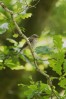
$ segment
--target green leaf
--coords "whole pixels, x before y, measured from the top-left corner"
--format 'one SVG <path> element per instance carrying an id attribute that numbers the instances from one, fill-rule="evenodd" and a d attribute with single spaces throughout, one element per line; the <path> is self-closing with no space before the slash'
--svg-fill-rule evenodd
<path id="1" fill-rule="evenodd" d="M 50 63 L 50 68 L 51 66 L 53 70 L 56 71 L 57 74 L 61 75 L 62 71 L 61 73 L 62 67 L 62 65 L 64 61 L 64 52 L 65 51 L 61 50 L 52 54 L 52 58 L 55 58 L 49 61 Z"/>
<path id="2" fill-rule="evenodd" d="M 4 23 L 0 25 L 0 34 L 2 34 L 6 32 L 6 30 L 10 29 L 8 27 L 8 23 Z"/>
<path id="3" fill-rule="evenodd" d="M 37 89 L 37 86 L 35 85 L 30 85 L 29 87 L 28 85 L 28 90 L 24 92 L 24 95 L 28 97 L 26 98 L 29 99 L 33 98 L 34 95 Z"/>
<path id="4" fill-rule="evenodd" d="M 13 37 L 16 38 L 18 37 L 18 34 L 14 34 Z"/>
<path id="5" fill-rule="evenodd" d="M 63 67 L 65 74 L 66 72 L 66 58 L 64 61 Z"/>
<path id="6" fill-rule="evenodd" d="M 62 79 L 58 84 L 59 86 L 65 89 L 66 89 L 66 78 Z"/>
<path id="7" fill-rule="evenodd" d="M 0 12 L 0 20 L 4 20 L 6 17 L 3 13 Z"/>
<path id="8" fill-rule="evenodd" d="M 51 54 L 52 50 L 52 49 L 47 46 L 38 46 L 40 47 L 36 47 L 35 52 L 38 54 L 43 54 L 41 55 L 46 54 Z"/>
<path id="9" fill-rule="evenodd" d="M 40 91 L 43 91 L 47 93 L 45 94 L 50 94 L 51 92 L 51 90 L 48 84 L 45 84 L 41 82 L 40 85 Z"/>
<path id="10" fill-rule="evenodd" d="M 17 65 L 12 61 L 14 60 L 11 59 L 7 59 L 6 61 L 5 59 L 5 64 L 9 67 L 13 67 Z"/>
<path id="11" fill-rule="evenodd" d="M 7 40 L 11 43 L 12 43 L 16 46 L 18 43 L 13 39 L 7 38 Z"/>
<path id="12" fill-rule="evenodd" d="M 53 70 L 56 71 L 57 74 L 61 75 L 61 72 L 62 68 L 60 63 L 58 62 L 60 61 L 53 60 L 51 61 L 50 62 L 50 68 L 51 66 Z"/>
<path id="13" fill-rule="evenodd" d="M 23 19 L 31 17 L 33 15 L 30 13 L 25 13 L 27 14 L 22 14 L 21 17 Z"/>
<path id="14" fill-rule="evenodd" d="M 33 15 L 30 13 L 24 13 L 26 14 L 21 14 L 15 18 L 18 20 L 21 18 L 24 19 L 31 17 Z"/>
<path id="15" fill-rule="evenodd" d="M 12 69 L 15 69 L 19 68 L 20 64 L 17 57 L 14 56 L 14 57 L 11 58 L 11 57 L 7 59 L 6 59 L 4 64 L 8 67 Z M 15 67 L 16 67 L 17 68 L 15 68 Z"/>
<path id="16" fill-rule="evenodd" d="M 27 99 L 30 99 L 34 97 L 35 96 L 41 95 L 39 94 L 41 93 L 45 93 L 49 95 L 51 92 L 51 90 L 49 86 L 48 85 L 41 82 L 37 82 L 35 83 L 31 83 L 33 84 L 28 86 L 28 90 L 26 91 L 25 91 L 24 95 L 27 96 Z"/>
<path id="17" fill-rule="evenodd" d="M 62 42 L 62 37 L 59 35 L 55 35 L 53 38 L 54 46 L 59 49 L 63 48 L 62 47 L 63 41 Z"/>
<path id="18" fill-rule="evenodd" d="M 26 69 L 22 66 L 20 66 L 19 64 L 15 67 L 10 68 L 13 70 L 21 70 Z"/>

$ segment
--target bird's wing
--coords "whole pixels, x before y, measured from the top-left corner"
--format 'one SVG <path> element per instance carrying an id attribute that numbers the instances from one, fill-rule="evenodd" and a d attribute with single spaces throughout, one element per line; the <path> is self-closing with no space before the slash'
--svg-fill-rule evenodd
<path id="1" fill-rule="evenodd" d="M 26 41 L 22 47 L 21 47 L 20 51 L 27 47 L 28 45 Z M 29 38 L 28 38 L 31 44 L 32 40 L 29 36 Z"/>

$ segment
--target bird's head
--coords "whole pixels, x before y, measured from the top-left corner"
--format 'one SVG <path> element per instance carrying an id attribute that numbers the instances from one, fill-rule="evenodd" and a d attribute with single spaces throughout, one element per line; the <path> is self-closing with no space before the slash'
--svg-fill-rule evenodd
<path id="1" fill-rule="evenodd" d="M 33 34 L 32 36 L 33 38 L 37 38 L 40 37 L 36 34 Z"/>

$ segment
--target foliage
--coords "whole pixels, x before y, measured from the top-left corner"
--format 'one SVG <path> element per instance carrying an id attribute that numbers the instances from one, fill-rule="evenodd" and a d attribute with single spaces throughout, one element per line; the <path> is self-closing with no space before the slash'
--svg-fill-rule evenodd
<path id="1" fill-rule="evenodd" d="M 24 87 L 26 87 L 24 92 L 24 90 L 21 91 L 21 93 L 23 92 L 22 96 L 23 98 L 32 99 L 48 99 L 54 97 L 56 97 L 58 99 L 65 99 L 66 97 L 66 65 L 65 48 L 63 48 L 63 43 L 62 36 L 58 35 L 55 35 L 51 38 L 53 38 L 53 44 L 52 48 L 51 48 L 47 46 L 40 46 L 36 47 L 35 51 L 36 55 L 41 57 L 41 60 L 40 59 L 36 60 L 38 64 L 38 69 L 40 64 L 41 65 L 44 66 L 44 60 L 42 60 L 42 58 L 46 55 L 51 58 L 46 60 L 49 62 L 49 66 L 46 68 L 51 68 L 52 71 L 58 75 L 59 76 L 54 77 L 52 74 L 51 76 L 47 73 L 49 75 L 49 79 L 48 77 L 44 77 L 47 78 L 46 83 L 41 81 L 33 81 L 33 79 L 31 79 L 31 81 L 29 85 L 27 84 L 21 84 L 19 87 L 21 86 L 21 88 Z M 0 50 L 0 70 L 2 70 L 6 68 L 7 67 L 11 69 L 12 70 L 20 70 L 25 69 L 25 64 L 30 62 L 31 66 L 35 67 L 34 60 L 30 52 L 30 50 L 27 54 L 26 52 L 28 51 L 26 48 L 27 51 L 22 51 L 22 53 L 18 52 L 20 51 L 20 43 L 23 44 L 23 42 L 21 41 L 17 42 L 15 38 L 18 38 L 19 36 L 20 35 L 15 32 L 10 38 L 8 36 L 6 40 L 6 41 L 10 43 L 11 44 L 13 45 L 9 46 L 6 44 L 1 43 Z M 17 0 L 14 3 L 10 0 L 6 0 L 8 1 L 6 3 L 5 0 L 3 0 L 4 4 L 10 9 L 13 10 L 15 16 L 14 16 L 17 23 L 21 22 L 20 21 L 25 19 L 31 17 L 32 14 L 31 13 L 27 13 L 27 9 L 32 6 L 30 4 L 31 2 L 31 0 L 27 0 L 27 2 L 23 2 L 26 0 L 20 0 L 20 2 Z M 10 17 L 9 13 L 5 12 L 4 9 L 3 10 L 1 6 L 0 9 L 0 35 L 3 36 L 3 34 L 8 33 L 12 33 L 12 31 L 15 31 L 15 27 L 12 20 L 11 15 Z M 58 81 L 57 85 L 62 88 L 64 92 L 62 97 L 60 94 L 56 89 L 55 85 L 53 83 L 54 80 L 58 80 Z M 43 70 L 40 69 L 38 72 L 43 73 L 43 71 L 44 71 L 45 74 L 45 70 Z M 47 74 L 43 75 L 44 76 Z M 12 3 L 10 3 L 11 1 Z M 34 67 L 33 69 L 35 69 Z M 41 72 L 39 71 L 41 70 Z M 10 4 L 10 7 L 9 5 Z"/>
<path id="2" fill-rule="evenodd" d="M 53 46 L 54 49 L 51 54 L 51 51 L 50 54 L 47 52 L 49 51 L 44 48 L 47 46 L 39 46 L 39 50 L 37 46 L 36 51 L 37 52 L 39 52 L 36 54 L 41 54 L 43 57 L 44 54 L 50 55 L 51 59 L 49 60 L 47 61 L 49 61 L 49 65 L 53 70 L 54 71 L 59 75 L 57 77 L 53 77 L 53 75 L 51 78 L 52 82 L 55 78 L 55 80 L 58 79 L 59 81 L 58 85 L 64 89 L 65 92 L 66 90 L 66 77 L 65 79 L 66 73 L 66 69 L 65 71 L 66 64 L 65 66 L 66 60 L 65 62 L 66 59 L 64 58 L 65 56 L 65 49 L 63 47 L 62 37 L 60 35 L 56 35 L 53 37 L 53 41 L 54 45 Z M 35 82 L 31 81 L 33 82 L 31 84 L 27 86 L 27 91 L 24 92 L 25 96 L 27 96 L 27 99 L 31 99 L 33 97 L 37 98 L 36 97 L 37 95 L 38 98 L 36 99 L 41 99 L 42 98 L 47 99 L 51 97 L 52 90 L 50 86 L 48 84 L 50 83 L 45 84 L 41 82 Z M 65 99 L 65 95 L 61 96 L 55 89 L 54 87 L 56 86 L 53 86 L 53 88 L 56 95 L 57 93 L 57 97 L 55 98 L 60 99 Z M 46 53 L 43 53 L 44 50 L 46 50 Z M 40 83 L 40 85 L 37 87 L 37 85 Z M 38 88 L 38 87 L 39 87 L 39 91 Z M 50 89 L 45 89 L 48 88 Z M 41 64 L 43 64 L 42 62 Z M 54 97 L 54 94 L 53 95 Z"/>
<path id="3" fill-rule="evenodd" d="M 66 35 L 66 0 L 58 0 L 58 1 L 55 6 L 54 9 L 53 8 L 50 16 L 48 19 L 47 23 L 46 28 L 49 29 L 49 32 L 51 35 L 58 34 Z"/>
<path id="4" fill-rule="evenodd" d="M 51 95 L 51 90 L 49 86 L 48 85 L 41 82 L 39 82 L 33 83 L 32 81 L 32 84 L 28 86 L 28 90 L 26 91 L 25 91 L 24 95 L 27 96 L 27 99 L 30 99 L 35 97 L 36 98 L 40 99 L 41 98 L 41 94 L 46 94 L 49 98 L 50 93 Z"/>

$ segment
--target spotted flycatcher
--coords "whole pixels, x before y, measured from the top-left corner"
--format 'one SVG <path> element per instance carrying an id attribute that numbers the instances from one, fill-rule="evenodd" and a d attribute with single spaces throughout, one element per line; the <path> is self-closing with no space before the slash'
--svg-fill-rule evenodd
<path id="1" fill-rule="evenodd" d="M 38 35 L 34 34 L 32 35 L 27 39 L 30 41 L 32 47 L 34 47 L 35 43 L 36 44 L 38 37 Z M 28 45 L 26 41 L 25 43 L 20 50 L 21 53 L 21 50 L 26 49 L 24 48 L 28 47 Z"/>

